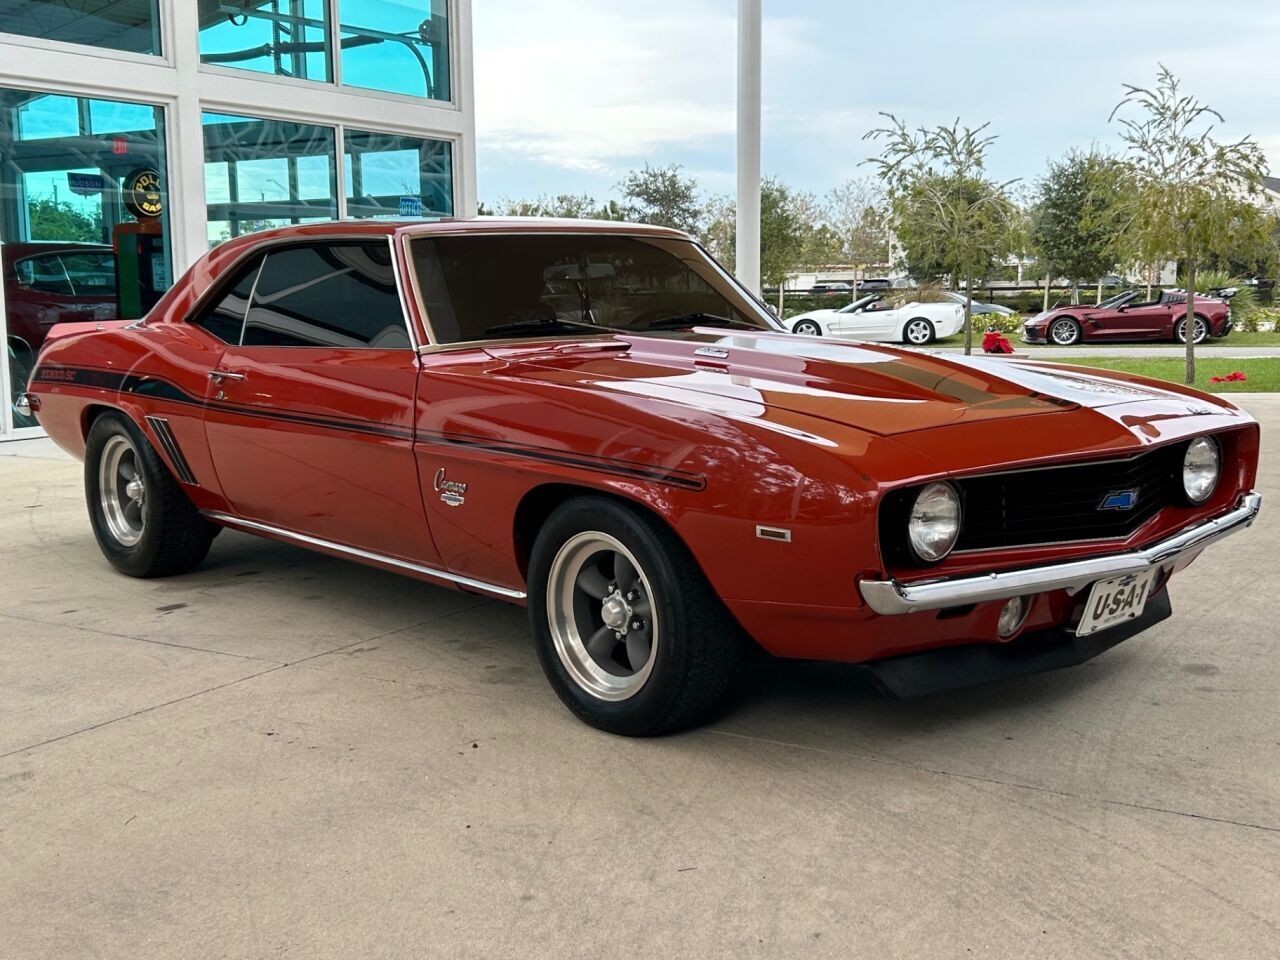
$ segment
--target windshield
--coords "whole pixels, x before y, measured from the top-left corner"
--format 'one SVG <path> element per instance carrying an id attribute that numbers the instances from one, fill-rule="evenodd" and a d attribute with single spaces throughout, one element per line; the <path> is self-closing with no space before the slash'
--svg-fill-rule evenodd
<path id="1" fill-rule="evenodd" d="M 869 295 L 858 299 L 837 311 L 839 313 L 851 313 L 864 308 L 870 304 L 884 299 L 878 295 Z"/>
<path id="2" fill-rule="evenodd" d="M 1098 304 L 1097 309 L 1112 309 L 1120 306 L 1132 299 L 1136 296 L 1136 292 L 1130 291 L 1121 293 L 1104 300 Z"/>
<path id="3" fill-rule="evenodd" d="M 677 330 L 697 325 L 726 326 L 765 330 L 780 330 L 769 315 L 745 295 L 692 242 L 674 239 L 629 237 L 624 235 L 528 233 L 427 236 L 412 241 L 414 263 L 434 342 L 443 343 L 620 331 L 632 332 Z"/>

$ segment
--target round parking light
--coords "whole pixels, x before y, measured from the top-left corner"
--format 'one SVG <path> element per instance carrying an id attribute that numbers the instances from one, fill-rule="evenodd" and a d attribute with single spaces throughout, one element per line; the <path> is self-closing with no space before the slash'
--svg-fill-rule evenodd
<path id="1" fill-rule="evenodd" d="M 1008 599 L 1001 610 L 997 626 L 999 638 L 1006 639 L 1018 632 L 1024 624 L 1030 611 L 1032 603 L 1030 597 L 1021 596 Z"/>

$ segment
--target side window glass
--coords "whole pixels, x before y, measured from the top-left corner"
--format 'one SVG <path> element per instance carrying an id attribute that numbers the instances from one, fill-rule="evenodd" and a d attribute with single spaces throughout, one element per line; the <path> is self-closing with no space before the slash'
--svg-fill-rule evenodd
<path id="1" fill-rule="evenodd" d="M 261 258 L 255 258 L 252 262 L 242 269 L 230 287 L 200 316 L 192 322 L 227 344 L 239 344 L 250 297 L 262 263 Z"/>
<path id="2" fill-rule="evenodd" d="M 314 244 L 268 253 L 247 316 L 243 344 L 247 346 L 278 346 L 407 349 L 411 346 L 392 268 L 388 246 L 385 242 Z"/>
<path id="3" fill-rule="evenodd" d="M 59 255 L 53 254 L 18 261 L 15 267 L 19 281 L 34 291 L 66 296 L 74 294 L 70 282 Z"/>

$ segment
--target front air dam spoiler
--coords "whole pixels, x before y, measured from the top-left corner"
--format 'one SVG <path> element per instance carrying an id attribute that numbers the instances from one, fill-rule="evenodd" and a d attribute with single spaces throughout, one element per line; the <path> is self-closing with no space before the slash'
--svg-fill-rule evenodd
<path id="1" fill-rule="evenodd" d="M 1016 678 L 1084 663 L 1129 638 L 1170 617 L 1172 611 L 1168 593 L 1166 589 L 1149 600 L 1142 615 L 1133 620 L 1081 638 L 1061 627 L 1028 634 L 1008 643 L 974 644 L 947 647 L 869 662 L 861 665 L 880 689 L 894 698 L 911 699 L 970 686 Z"/>

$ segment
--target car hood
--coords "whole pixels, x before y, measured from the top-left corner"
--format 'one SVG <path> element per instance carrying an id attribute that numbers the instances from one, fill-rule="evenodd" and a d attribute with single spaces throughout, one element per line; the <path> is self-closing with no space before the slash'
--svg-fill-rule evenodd
<path id="1" fill-rule="evenodd" d="M 615 338 L 489 347 L 489 353 L 512 364 L 507 374 L 629 396 L 671 402 L 730 415 L 762 417 L 769 409 L 786 410 L 887 437 L 947 425 L 1059 414 L 1068 411 L 1155 400 L 1165 400 L 1173 417 L 1188 409 L 1191 401 L 1174 393 L 1118 381 L 1105 375 L 1006 360 L 941 355 L 861 344 L 830 342 L 779 334 L 728 333 L 703 329 L 692 335 L 672 337 L 622 335 Z"/>

